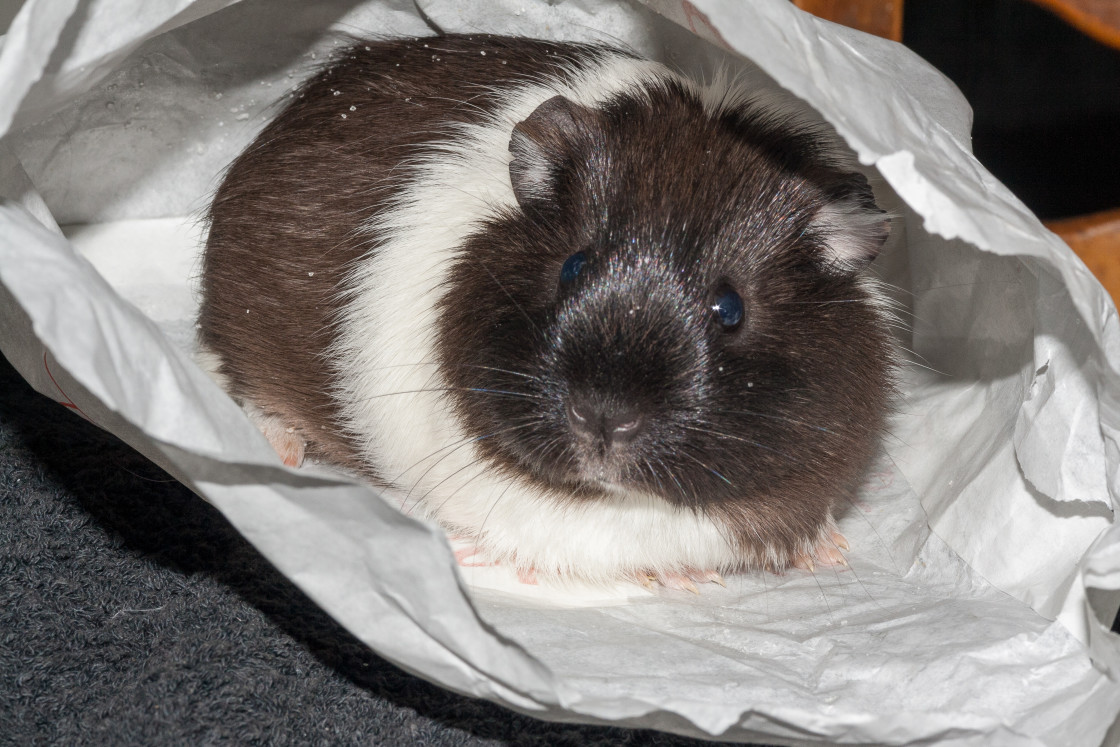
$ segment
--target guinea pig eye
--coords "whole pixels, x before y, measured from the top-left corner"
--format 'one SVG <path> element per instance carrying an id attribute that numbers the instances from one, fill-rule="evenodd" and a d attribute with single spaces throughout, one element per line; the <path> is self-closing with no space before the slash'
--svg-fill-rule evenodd
<path id="1" fill-rule="evenodd" d="M 738 328 L 742 323 L 745 313 L 743 301 L 737 292 L 729 286 L 723 285 L 716 290 L 711 308 L 717 321 L 725 331 L 732 331 Z"/>
<path id="2" fill-rule="evenodd" d="M 587 260 L 585 253 L 581 251 L 574 254 L 567 258 L 561 267 L 560 276 L 560 281 L 562 285 L 568 285 L 572 283 L 585 266 Z"/>

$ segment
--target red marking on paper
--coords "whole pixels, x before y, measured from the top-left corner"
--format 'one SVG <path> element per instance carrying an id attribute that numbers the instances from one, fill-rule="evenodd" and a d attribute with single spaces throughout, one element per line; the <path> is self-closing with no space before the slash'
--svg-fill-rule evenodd
<path id="1" fill-rule="evenodd" d="M 893 485 L 895 476 L 893 470 L 884 470 L 871 473 L 870 477 L 873 481 L 872 491 L 878 492 L 889 488 Z"/>
<path id="2" fill-rule="evenodd" d="M 58 391 L 62 398 L 58 403 L 65 407 L 74 411 L 89 422 L 93 422 L 69 396 L 65 392 L 58 383 L 50 369 L 48 358 L 48 352 L 44 349 L 43 360 L 44 368 L 50 379 Z"/>
<path id="3" fill-rule="evenodd" d="M 731 46 L 726 42 L 719 31 L 712 24 L 706 15 L 687 0 L 682 0 L 681 7 L 689 29 L 696 35 L 719 44 L 730 51 Z"/>

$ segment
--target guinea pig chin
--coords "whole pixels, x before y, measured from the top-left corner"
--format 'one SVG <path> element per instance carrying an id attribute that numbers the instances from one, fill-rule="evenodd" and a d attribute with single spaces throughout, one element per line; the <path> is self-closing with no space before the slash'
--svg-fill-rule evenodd
<path id="1" fill-rule="evenodd" d="M 595 443 L 592 439 L 577 437 L 575 445 L 574 477 L 579 483 L 613 492 L 625 492 L 632 487 L 636 487 L 628 477 L 632 471 L 633 460 L 626 447 L 605 447 L 600 443 Z"/>

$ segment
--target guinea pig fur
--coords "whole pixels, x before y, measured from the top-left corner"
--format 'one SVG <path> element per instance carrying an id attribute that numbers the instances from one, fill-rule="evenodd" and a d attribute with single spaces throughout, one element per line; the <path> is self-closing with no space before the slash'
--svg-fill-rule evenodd
<path id="1" fill-rule="evenodd" d="M 486 36 L 356 43 L 304 85 L 229 170 L 213 201 L 201 281 L 200 344 L 211 369 L 293 466 L 307 455 L 356 471 L 398 497 L 404 511 L 434 520 L 493 560 L 524 572 L 589 580 L 651 579 L 679 588 L 735 570 L 843 563 L 832 509 L 849 501 L 882 435 L 892 390 L 893 348 L 881 295 L 863 271 L 887 239 L 889 220 L 832 136 L 774 97 L 760 99 L 726 81 L 702 84 L 628 53 L 599 46 Z"/>

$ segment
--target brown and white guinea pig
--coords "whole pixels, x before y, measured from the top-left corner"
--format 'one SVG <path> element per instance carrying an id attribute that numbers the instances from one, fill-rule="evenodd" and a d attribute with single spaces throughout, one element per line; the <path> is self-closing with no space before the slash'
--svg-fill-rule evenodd
<path id="1" fill-rule="evenodd" d="M 359 472 L 400 496 L 405 510 L 434 520 L 496 561 L 538 574 L 594 580 L 653 579 L 675 587 L 718 578 L 718 572 L 844 562 L 831 511 L 851 497 L 885 427 L 894 355 L 881 298 L 862 271 L 881 249 L 890 228 L 865 179 L 839 157 L 832 136 L 778 104 L 759 102 L 729 83 L 699 84 L 657 64 L 607 47 L 485 36 L 443 38 L 357 43 L 308 82 L 229 170 L 213 201 L 201 285 L 200 342 L 211 367 L 291 465 L 309 455 Z"/>

